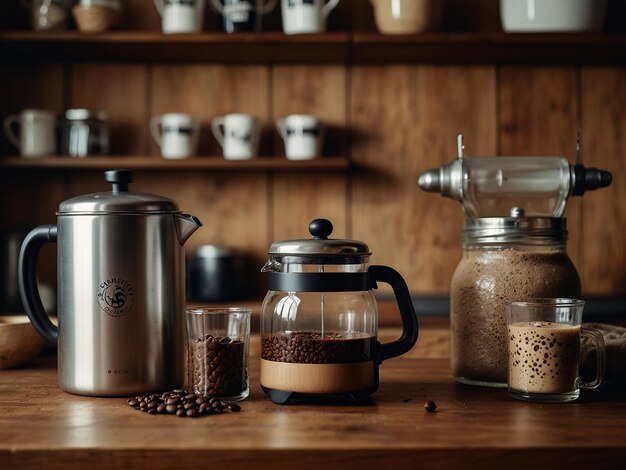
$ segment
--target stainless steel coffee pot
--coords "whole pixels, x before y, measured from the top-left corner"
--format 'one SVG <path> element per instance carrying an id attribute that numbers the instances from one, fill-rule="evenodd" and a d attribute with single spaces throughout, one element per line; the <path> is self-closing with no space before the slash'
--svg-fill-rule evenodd
<path id="1" fill-rule="evenodd" d="M 156 195 L 128 192 L 128 184 L 133 181 L 133 172 L 126 170 L 105 171 L 105 180 L 113 185 L 112 191 L 73 198 L 59 204 L 58 224 L 38 226 L 28 234 L 21 248 L 18 273 L 22 301 L 34 327 L 47 341 L 58 344 L 58 380 L 60 388 L 71 393 L 94 396 L 118 396 L 144 393 L 179 386 L 183 381 L 183 316 L 185 296 L 183 244 L 202 224 L 196 217 L 180 213 L 176 202 Z M 46 242 L 56 242 L 58 247 L 58 330 L 43 311 L 37 287 L 36 275 L 38 251 Z"/>

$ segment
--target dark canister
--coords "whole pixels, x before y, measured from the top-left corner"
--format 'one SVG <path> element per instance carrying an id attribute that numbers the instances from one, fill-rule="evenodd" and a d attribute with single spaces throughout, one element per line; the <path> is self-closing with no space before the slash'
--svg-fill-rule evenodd
<path id="1" fill-rule="evenodd" d="M 187 266 L 189 291 L 188 297 L 192 300 L 207 302 L 225 302 L 244 299 L 250 296 L 250 285 L 248 273 L 248 267 L 245 256 L 236 250 L 231 248 L 215 245 L 201 245 L 195 251 Z"/>

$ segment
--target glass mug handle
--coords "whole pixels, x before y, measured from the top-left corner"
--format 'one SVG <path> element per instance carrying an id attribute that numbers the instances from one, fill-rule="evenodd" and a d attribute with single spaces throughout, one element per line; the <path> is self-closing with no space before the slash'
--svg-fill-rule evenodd
<path id="1" fill-rule="evenodd" d="M 211 125 L 212 132 L 219 144 L 223 149 L 224 145 L 224 131 L 221 131 L 223 127 L 225 130 L 224 121 L 224 117 L 217 117 L 212 120 Z"/>
<path id="2" fill-rule="evenodd" d="M 163 13 L 164 7 L 164 0 L 154 0 L 154 4 L 156 8 L 160 15 L 164 14 Z"/>
<path id="3" fill-rule="evenodd" d="M 221 14 L 224 14 L 224 8 L 222 4 L 219 0 L 211 0 L 210 3 L 214 10 Z"/>
<path id="4" fill-rule="evenodd" d="M 581 336 L 590 338 L 596 347 L 596 376 L 594 380 L 590 382 L 580 381 L 580 387 L 584 389 L 594 389 L 599 387 L 604 380 L 606 364 L 606 349 L 603 337 L 600 331 L 592 328 L 582 328 L 581 332 Z"/>
<path id="5" fill-rule="evenodd" d="M 161 132 L 159 131 L 159 127 L 160 123 L 162 128 L 162 125 L 161 116 L 153 116 L 150 121 L 149 128 L 150 128 L 150 132 L 153 138 L 158 146 L 161 147 Z"/>
<path id="6" fill-rule="evenodd" d="M 261 0 L 261 5 L 259 8 L 260 14 L 265 15 L 272 11 L 275 7 L 277 2 L 277 0 L 265 0 L 265 4 L 263 2 L 264 0 Z"/>
<path id="7" fill-rule="evenodd" d="M 281 119 L 277 120 L 276 125 L 277 130 L 283 141 L 287 141 L 287 134 L 286 119 L 282 118 L 284 119 Z"/>
<path id="8" fill-rule="evenodd" d="M 13 126 L 16 124 L 20 125 L 20 118 L 16 115 L 10 115 L 5 118 L 3 124 L 5 133 L 7 137 L 16 148 L 20 149 L 20 142 L 17 136 L 13 130 Z"/>
<path id="9" fill-rule="evenodd" d="M 321 11 L 324 16 L 327 17 L 331 12 L 338 4 L 340 0 L 330 0 L 322 7 Z"/>
<path id="10" fill-rule="evenodd" d="M 385 360 L 402 355 L 409 351 L 415 344 L 417 340 L 419 330 L 417 318 L 407 284 L 399 273 L 393 269 L 387 266 L 374 265 L 369 268 L 375 286 L 378 281 L 386 283 L 392 287 L 400 312 L 403 330 L 400 338 L 392 342 L 379 345 L 377 361 L 381 363 Z"/>

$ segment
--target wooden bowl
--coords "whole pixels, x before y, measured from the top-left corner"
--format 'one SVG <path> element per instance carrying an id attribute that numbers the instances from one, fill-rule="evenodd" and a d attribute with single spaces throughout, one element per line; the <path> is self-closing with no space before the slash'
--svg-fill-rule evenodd
<path id="1" fill-rule="evenodd" d="M 29 318 L 25 315 L 16 315 L 12 316 L 0 316 L 0 369 L 5 369 L 19 366 L 24 364 L 36 357 L 41 351 L 44 345 L 44 340 L 35 330 L 31 324 Z"/>

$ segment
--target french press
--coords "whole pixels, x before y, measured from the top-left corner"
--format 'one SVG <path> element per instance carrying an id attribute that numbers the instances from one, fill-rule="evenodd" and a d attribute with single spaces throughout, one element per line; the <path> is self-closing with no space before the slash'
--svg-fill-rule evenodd
<path id="1" fill-rule="evenodd" d="M 383 361 L 406 353 L 415 345 L 418 334 L 418 323 L 406 283 L 398 272 L 387 266 L 369 266 L 369 259 L 371 254 L 367 245 L 360 241 L 329 238 L 333 229 L 332 223 L 325 219 L 315 219 L 308 226 L 313 239 L 279 241 L 270 246 L 269 259 L 261 271 L 269 273 L 269 290 L 262 305 L 261 334 L 262 352 L 260 374 L 261 387 L 274 403 L 283 404 L 292 399 L 343 395 L 357 403 L 366 403 L 379 386 L 378 368 Z M 377 339 L 378 315 L 377 304 L 373 292 L 379 281 L 392 286 L 399 307 L 403 328 L 400 338 L 390 343 L 381 344 Z"/>

